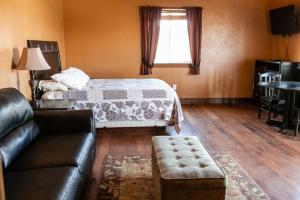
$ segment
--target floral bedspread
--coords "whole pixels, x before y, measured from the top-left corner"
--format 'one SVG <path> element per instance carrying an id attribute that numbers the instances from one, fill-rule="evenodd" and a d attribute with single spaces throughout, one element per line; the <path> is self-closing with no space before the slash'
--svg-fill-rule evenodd
<path id="1" fill-rule="evenodd" d="M 54 99 L 73 99 L 78 100 L 75 106 L 75 109 L 93 108 L 95 115 L 96 122 L 116 121 L 139 120 L 165 120 L 169 122 L 169 125 L 174 125 L 178 133 L 180 130 L 180 123 L 183 119 L 183 115 L 181 105 L 178 97 L 176 93 L 168 84 L 161 80 L 150 78 L 148 79 L 91 79 L 82 90 L 69 90 L 64 92 L 60 91 L 56 91 L 51 94 L 48 92 L 43 95 L 43 98 Z"/>

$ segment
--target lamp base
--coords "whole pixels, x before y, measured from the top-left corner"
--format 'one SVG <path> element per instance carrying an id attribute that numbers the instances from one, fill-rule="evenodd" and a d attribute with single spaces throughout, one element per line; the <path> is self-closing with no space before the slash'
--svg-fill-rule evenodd
<path id="1" fill-rule="evenodd" d="M 31 93 L 32 101 L 36 101 L 37 99 L 37 94 L 38 80 L 31 80 L 30 79 L 29 84 L 31 88 Z"/>
<path id="2" fill-rule="evenodd" d="M 31 88 L 31 95 L 33 103 L 35 103 L 37 99 L 37 89 L 38 85 L 37 74 L 35 70 L 30 70 L 30 75 L 31 75 L 30 79 L 29 84 Z"/>
<path id="3" fill-rule="evenodd" d="M 31 80 L 37 80 L 37 75 L 38 75 L 36 71 L 37 70 L 30 70 L 30 72 L 31 78 L 30 76 Z"/>

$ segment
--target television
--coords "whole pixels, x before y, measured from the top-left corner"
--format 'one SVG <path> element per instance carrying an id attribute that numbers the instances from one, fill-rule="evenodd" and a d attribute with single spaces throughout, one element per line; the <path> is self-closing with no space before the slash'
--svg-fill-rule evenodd
<path id="1" fill-rule="evenodd" d="M 275 35 L 291 35 L 299 32 L 299 27 L 298 20 L 296 14 L 295 5 L 291 5 L 287 6 L 270 10 L 271 30 L 272 34 Z"/>

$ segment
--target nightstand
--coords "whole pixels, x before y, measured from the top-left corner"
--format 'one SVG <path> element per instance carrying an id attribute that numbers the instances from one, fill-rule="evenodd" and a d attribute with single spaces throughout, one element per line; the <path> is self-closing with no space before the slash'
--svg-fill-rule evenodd
<path id="1" fill-rule="evenodd" d="M 36 100 L 38 101 L 34 104 L 32 101 L 31 105 L 33 110 L 71 110 L 76 102 L 75 100 L 48 100 L 44 99 L 42 100 Z"/>

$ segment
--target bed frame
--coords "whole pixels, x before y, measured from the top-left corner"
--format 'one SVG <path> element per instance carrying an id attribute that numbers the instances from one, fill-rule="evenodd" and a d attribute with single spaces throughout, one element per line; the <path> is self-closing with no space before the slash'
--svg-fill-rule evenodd
<path id="1" fill-rule="evenodd" d="M 37 76 L 38 80 L 46 80 L 50 79 L 50 76 L 61 71 L 61 61 L 60 56 L 58 43 L 54 41 L 44 41 L 32 40 L 28 40 L 27 42 L 27 46 L 30 48 L 35 48 L 39 47 L 40 48 L 45 59 L 51 67 L 51 69 L 49 70 L 39 71 L 37 72 Z"/>
<path id="2" fill-rule="evenodd" d="M 32 40 L 28 40 L 26 45 L 30 48 L 34 48 L 38 47 L 40 48 L 45 59 L 47 61 L 51 68 L 50 70 L 41 71 L 37 72 L 37 79 L 40 80 L 49 80 L 51 76 L 52 75 L 61 72 L 62 69 L 58 43 L 55 41 L 50 41 Z M 168 124 L 168 122 L 163 120 L 149 121 L 151 120 L 147 121 L 122 121 L 112 122 L 100 123 L 96 123 L 96 127 L 101 129 L 106 128 L 110 128 L 131 127 L 146 127 L 161 128 L 165 129 L 165 128 Z M 39 90 L 37 90 L 37 98 L 40 99 L 43 94 L 43 92 Z"/>

